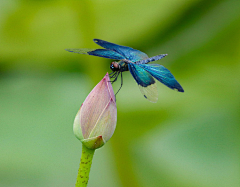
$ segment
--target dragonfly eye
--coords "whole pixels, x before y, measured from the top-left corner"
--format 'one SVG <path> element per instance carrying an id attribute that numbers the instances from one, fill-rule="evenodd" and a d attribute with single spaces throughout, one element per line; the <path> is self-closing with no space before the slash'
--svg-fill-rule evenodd
<path id="1" fill-rule="evenodd" d="M 110 69 L 113 71 L 119 71 L 120 67 L 119 69 L 119 64 L 116 62 L 112 62 L 110 66 Z"/>

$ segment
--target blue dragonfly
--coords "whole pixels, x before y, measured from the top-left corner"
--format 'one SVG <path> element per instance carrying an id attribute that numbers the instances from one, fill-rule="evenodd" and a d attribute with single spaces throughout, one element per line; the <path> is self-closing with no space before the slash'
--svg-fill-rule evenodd
<path id="1" fill-rule="evenodd" d="M 114 79 L 112 83 L 116 81 L 120 73 L 121 75 L 121 86 L 119 90 L 121 89 L 123 82 L 122 76 L 122 72 L 126 71 L 130 71 L 131 74 L 137 83 L 141 92 L 145 98 L 152 102 L 157 102 L 158 98 L 158 93 L 156 84 L 155 79 L 156 79 L 168 87 L 172 89 L 176 90 L 180 92 L 185 92 L 181 86 L 174 77 L 169 70 L 161 65 L 157 64 L 147 64 L 150 62 L 162 59 L 164 57 L 168 54 L 162 54 L 155 56 L 149 58 L 148 55 L 140 51 L 126 46 L 122 46 L 102 40 L 98 39 L 92 40 L 97 44 L 105 49 L 66 49 L 67 51 L 75 53 L 91 55 L 110 59 L 119 60 L 118 62 L 112 62 L 110 66 L 111 72 L 109 77 Z"/>

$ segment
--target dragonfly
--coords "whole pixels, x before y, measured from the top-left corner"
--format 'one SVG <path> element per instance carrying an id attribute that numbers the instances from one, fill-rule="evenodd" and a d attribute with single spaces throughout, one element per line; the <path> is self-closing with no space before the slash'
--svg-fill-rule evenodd
<path id="1" fill-rule="evenodd" d="M 116 44 L 102 40 L 98 39 L 93 39 L 94 42 L 104 49 L 89 49 L 85 48 L 79 49 L 64 49 L 67 51 L 75 53 L 96 56 L 116 60 L 118 60 L 111 63 L 110 68 L 113 72 L 108 75 L 114 79 L 110 82 L 114 83 L 117 80 L 119 75 L 121 74 L 121 85 L 120 90 L 123 84 L 122 72 L 129 71 L 137 83 L 141 92 L 145 98 L 152 102 L 157 102 L 158 98 L 158 92 L 155 79 L 172 89 L 180 92 L 184 92 L 182 87 L 175 78 L 169 70 L 163 66 L 158 64 L 147 64 L 150 62 L 159 60 L 168 55 L 166 54 L 162 54 L 155 56 L 149 58 L 148 55 L 138 50 L 129 47 Z"/>

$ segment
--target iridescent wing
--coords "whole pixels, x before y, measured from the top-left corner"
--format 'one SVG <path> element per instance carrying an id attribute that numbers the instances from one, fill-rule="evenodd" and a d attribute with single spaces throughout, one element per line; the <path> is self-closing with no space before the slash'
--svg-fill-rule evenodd
<path id="1" fill-rule="evenodd" d="M 128 64 L 129 70 L 130 72 L 137 83 L 142 94 L 143 94 L 145 98 L 152 102 L 157 102 L 158 98 L 158 93 L 156 83 L 154 79 L 150 73 L 149 73 L 141 67 L 135 64 L 131 63 Z"/>
<path id="2" fill-rule="evenodd" d="M 155 78 L 162 83 L 172 89 L 177 90 L 180 92 L 184 92 L 183 88 L 181 86 L 175 78 L 168 69 L 162 66 L 163 65 L 155 64 L 141 64 L 137 65 L 139 66 L 145 70 Z"/>
<path id="3" fill-rule="evenodd" d="M 84 54 L 95 56 L 107 58 L 116 60 L 120 60 L 125 59 L 125 57 L 118 53 L 114 51 L 107 49 L 88 49 L 82 48 L 84 49 L 64 49 L 67 51 L 75 53 Z"/>
<path id="4" fill-rule="evenodd" d="M 148 58 L 147 54 L 144 53 L 138 50 L 128 47 L 119 45 L 102 40 L 98 39 L 94 39 L 93 41 L 97 44 L 106 49 L 108 49 L 116 52 L 121 55 L 125 57 L 125 59 L 129 60 L 133 62 L 134 62 L 146 59 Z"/>

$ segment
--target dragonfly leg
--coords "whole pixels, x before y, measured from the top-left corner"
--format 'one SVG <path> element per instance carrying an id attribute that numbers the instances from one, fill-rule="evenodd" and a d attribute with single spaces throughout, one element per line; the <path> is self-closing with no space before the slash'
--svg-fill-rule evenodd
<path id="1" fill-rule="evenodd" d="M 112 73 L 114 74 L 109 77 L 111 78 L 115 78 L 117 76 L 117 72 L 112 72 L 111 75 Z"/>
<path id="2" fill-rule="evenodd" d="M 112 72 L 108 74 L 111 75 L 116 72 L 112 71 Z"/>
<path id="3" fill-rule="evenodd" d="M 117 79 L 118 77 L 120 72 L 116 72 L 116 74 L 115 74 L 110 78 L 114 78 L 114 80 L 109 82 L 114 83 Z"/>
<path id="4" fill-rule="evenodd" d="M 110 77 L 111 78 L 116 78 L 117 74 L 115 74 Z"/>
<path id="5" fill-rule="evenodd" d="M 119 89 L 115 95 L 115 99 L 117 94 L 119 92 L 122 87 L 123 83 L 123 79 L 122 72 L 121 73 L 121 85 Z"/>

